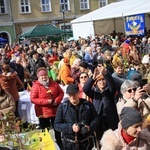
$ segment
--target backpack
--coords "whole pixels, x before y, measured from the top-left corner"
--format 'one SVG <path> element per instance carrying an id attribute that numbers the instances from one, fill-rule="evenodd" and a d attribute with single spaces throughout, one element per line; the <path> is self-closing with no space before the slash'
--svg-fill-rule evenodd
<path id="1" fill-rule="evenodd" d="M 68 104 L 69 100 L 66 101 L 62 103 L 63 107 L 63 117 L 64 119 L 68 108 Z M 92 109 L 90 107 L 87 100 L 85 100 L 84 103 L 85 108 L 89 111 L 87 112 L 92 112 L 90 110 Z M 83 100 L 85 99 L 80 99 Z"/>
<path id="2" fill-rule="evenodd" d="M 95 136 L 95 139 L 92 135 L 92 139 L 94 147 L 93 146 L 92 150 L 101 150 L 99 148 L 99 144 L 97 140 L 96 141 L 95 143 L 96 134 L 95 131 L 93 135 Z M 62 102 L 63 108 L 63 118 L 64 118 L 68 108 L 68 104 L 69 100 L 65 101 L 63 104 Z M 87 112 L 91 113 L 91 109 L 88 101 L 84 99 L 81 100 L 84 100 L 84 107 L 89 111 Z"/>

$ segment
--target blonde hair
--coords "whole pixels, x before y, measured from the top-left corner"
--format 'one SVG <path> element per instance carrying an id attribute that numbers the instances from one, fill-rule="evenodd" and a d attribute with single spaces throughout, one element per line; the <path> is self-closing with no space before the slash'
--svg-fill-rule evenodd
<path id="1" fill-rule="evenodd" d="M 72 67 L 76 66 L 74 65 L 79 65 L 81 61 L 82 60 L 78 58 L 74 58 L 76 59 L 73 61 Z"/>
<path id="2" fill-rule="evenodd" d="M 111 56 L 111 52 L 108 50 L 107 49 L 104 53 L 103 58 L 106 59 L 107 59 L 107 56 Z"/>

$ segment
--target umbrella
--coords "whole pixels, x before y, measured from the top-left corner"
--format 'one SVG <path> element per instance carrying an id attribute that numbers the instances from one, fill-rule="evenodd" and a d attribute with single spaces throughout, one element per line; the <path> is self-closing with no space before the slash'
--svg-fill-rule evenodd
<path id="1" fill-rule="evenodd" d="M 7 42 L 7 39 L 3 38 L 0 38 L 0 42 Z"/>
<path id="2" fill-rule="evenodd" d="M 48 36 L 46 35 L 59 35 L 63 34 L 64 31 L 56 27 L 51 24 L 44 24 L 40 25 L 36 25 L 28 31 L 20 35 L 20 37 L 28 38 L 31 37 Z"/>

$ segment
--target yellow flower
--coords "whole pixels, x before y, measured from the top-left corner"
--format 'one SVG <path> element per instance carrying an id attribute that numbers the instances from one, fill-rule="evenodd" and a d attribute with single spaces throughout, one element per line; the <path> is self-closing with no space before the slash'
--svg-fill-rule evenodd
<path id="1" fill-rule="evenodd" d="M 51 94 L 51 90 L 49 90 L 46 92 Z"/>

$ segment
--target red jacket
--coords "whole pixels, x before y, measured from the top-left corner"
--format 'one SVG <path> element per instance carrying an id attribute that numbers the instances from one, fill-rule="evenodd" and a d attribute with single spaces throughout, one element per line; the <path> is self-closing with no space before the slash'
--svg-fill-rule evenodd
<path id="1" fill-rule="evenodd" d="M 38 117 L 48 118 L 51 117 L 56 116 L 57 107 L 52 105 L 48 103 L 48 100 L 51 99 L 51 94 L 52 94 L 54 99 L 58 104 L 58 105 L 60 104 L 62 99 L 64 95 L 64 93 L 60 86 L 54 81 L 50 79 L 49 84 L 49 86 L 47 90 L 43 85 L 39 83 L 39 81 L 34 82 L 34 83 L 31 90 L 30 96 L 32 103 L 36 104 L 35 105 L 35 109 L 36 115 Z M 48 91 L 51 91 L 49 94 Z"/>

